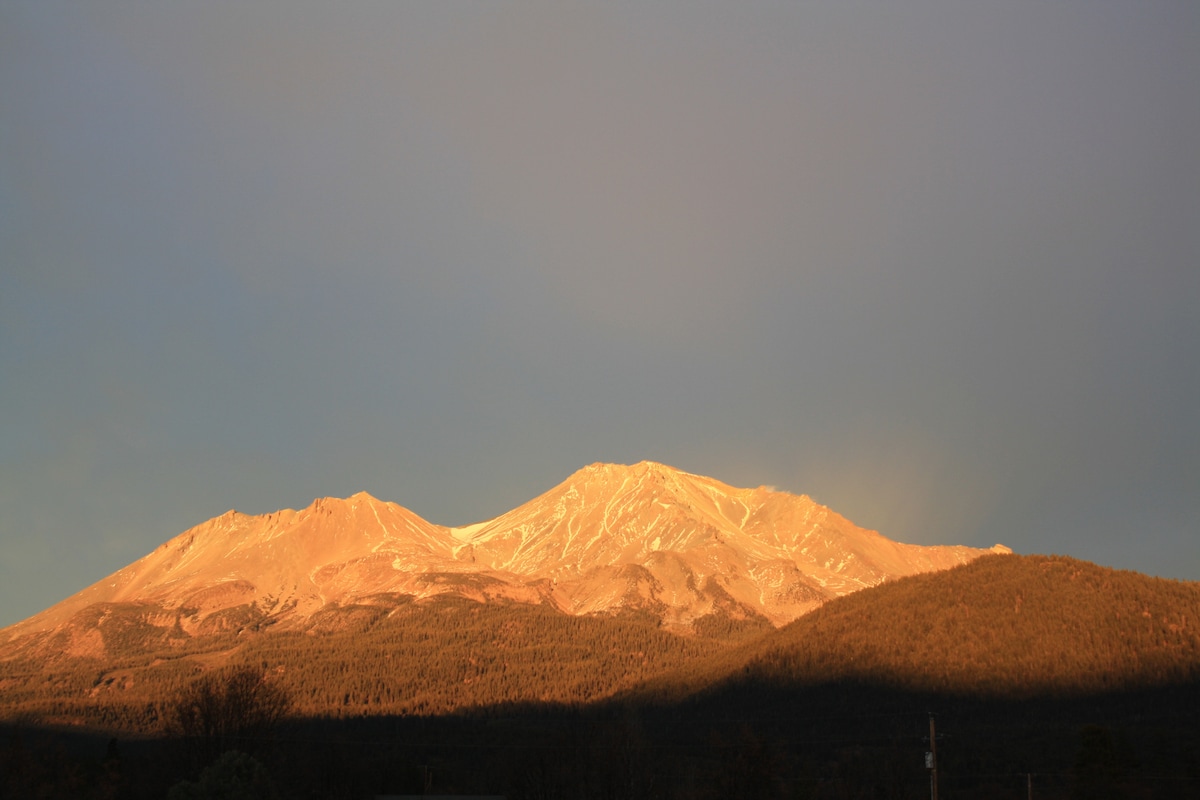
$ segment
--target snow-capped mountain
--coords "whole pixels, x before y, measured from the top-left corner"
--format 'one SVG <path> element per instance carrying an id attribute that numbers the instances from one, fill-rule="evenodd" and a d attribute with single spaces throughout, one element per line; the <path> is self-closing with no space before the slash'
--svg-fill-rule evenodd
<path id="1" fill-rule="evenodd" d="M 600 464 L 585 467 L 545 494 L 493 520 L 453 531 L 460 544 L 457 553 L 493 568 L 523 576 L 550 579 L 556 604 L 572 613 L 591 613 L 631 606 L 650 608 L 667 622 L 687 624 L 719 609 L 737 614 L 761 614 L 777 625 L 786 623 L 828 599 L 896 577 L 963 564 L 986 551 L 964 547 L 923 547 L 897 543 L 859 527 L 809 498 L 765 489 L 741 489 L 649 461 L 631 466 Z"/>
<path id="2" fill-rule="evenodd" d="M 140 620 L 190 636 L 254 625 L 303 626 L 314 613 L 328 607 L 371 603 L 374 596 L 401 594 L 422 598 L 450 593 L 482 601 L 501 600 L 551 604 L 569 614 L 649 612 L 668 625 L 686 629 L 704 616 L 762 617 L 779 626 L 834 597 L 905 575 L 948 568 L 1005 548 L 927 547 L 897 543 L 859 527 L 808 498 L 763 488 L 741 489 L 649 461 L 633 465 L 596 464 L 583 468 L 546 493 L 494 519 L 455 529 L 435 524 L 398 505 L 360 493 L 346 499 L 320 498 L 307 508 L 250 516 L 231 511 L 180 534 L 139 560 L 56 605 L 0 633 L 5 649 L 59 630 L 72 632 L 60 645 L 81 655 L 103 649 L 102 637 L 90 634 L 112 609 L 138 607 Z"/>

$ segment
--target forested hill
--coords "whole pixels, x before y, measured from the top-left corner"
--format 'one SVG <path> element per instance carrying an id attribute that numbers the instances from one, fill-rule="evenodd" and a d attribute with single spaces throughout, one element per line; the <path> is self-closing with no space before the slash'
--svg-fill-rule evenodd
<path id="1" fill-rule="evenodd" d="M 677 697 L 737 678 L 767 684 L 812 684 L 847 680 L 906 690 L 1001 696 L 1029 696 L 1042 693 L 1081 694 L 1200 681 L 1200 583 L 1165 580 L 1058 556 L 988 556 L 946 572 L 909 577 L 827 603 L 822 608 L 741 649 L 695 665 L 665 681 L 657 681 L 648 691 Z"/>

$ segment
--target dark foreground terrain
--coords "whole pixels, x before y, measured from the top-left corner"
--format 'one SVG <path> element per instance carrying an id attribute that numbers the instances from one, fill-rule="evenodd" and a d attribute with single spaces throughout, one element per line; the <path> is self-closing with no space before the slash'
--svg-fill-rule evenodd
<path id="1" fill-rule="evenodd" d="M 264 770 L 261 797 L 363 798 L 381 794 L 503 794 L 512 798 L 921 798 L 929 796 L 930 773 L 925 767 L 930 709 L 936 713 L 940 797 L 1005 798 L 1052 798 L 1179 798 L 1200 796 L 1200 688 L 1197 684 L 1075 697 L 1034 697 L 1019 701 L 989 700 L 905 692 L 850 683 L 789 689 L 748 681 L 679 705 L 602 704 L 584 709 L 514 707 L 427 718 L 381 716 L 331 720 L 305 719 L 283 721 L 266 735 L 228 739 L 221 745 L 248 753 Z M 196 781 L 217 757 L 202 738 L 125 736 L 46 729 L 30 723 L 3 728 L 0 764 L 3 797 L 161 797 L 182 780 Z"/>

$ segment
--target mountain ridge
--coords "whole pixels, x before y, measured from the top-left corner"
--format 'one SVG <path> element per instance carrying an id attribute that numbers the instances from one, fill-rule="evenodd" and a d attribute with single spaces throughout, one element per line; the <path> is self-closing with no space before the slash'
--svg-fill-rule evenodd
<path id="1" fill-rule="evenodd" d="M 764 488 L 744 489 L 647 460 L 633 465 L 590 464 L 531 500 L 492 519 L 456 528 L 431 523 L 405 507 L 359 492 L 347 498 L 318 498 L 303 509 L 248 515 L 232 510 L 182 532 L 140 559 L 40 613 L 0 631 L 0 643 L 57 631 L 90 607 L 100 604 L 141 604 L 156 609 L 154 624 L 191 637 L 216 627 L 265 624 L 299 626 L 324 607 L 362 602 L 373 595 L 390 594 L 424 598 L 448 593 L 474 599 L 548 604 L 568 614 L 647 612 L 684 631 L 711 614 L 784 624 L 833 597 L 904 575 L 947 568 L 993 551 L 957 546 L 924 547 L 899 543 L 859 527 L 808 497 Z"/>

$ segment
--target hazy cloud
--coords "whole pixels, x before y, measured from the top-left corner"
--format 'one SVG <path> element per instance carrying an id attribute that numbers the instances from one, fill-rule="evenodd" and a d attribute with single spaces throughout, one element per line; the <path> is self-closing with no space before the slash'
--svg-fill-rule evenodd
<path id="1" fill-rule="evenodd" d="M 1166 1 L 1132 4 L 1061 3 L 767 4 L 475 5 L 209 3 L 176 8 L 9 3 L 0 14 L 0 376 L 0 552 L 7 576 L 37 546 L 73 554 L 62 572 L 35 560 L 36 581 L 3 582 L 0 624 L 31 614 L 229 506 L 256 513 L 364 489 L 449 525 L 503 513 L 590 461 L 654 459 L 741 485 L 771 484 L 806 494 L 893 538 L 1061 552 L 1164 575 L 1195 578 L 1200 567 L 1200 315 L 1200 187 L 1197 10 Z"/>

